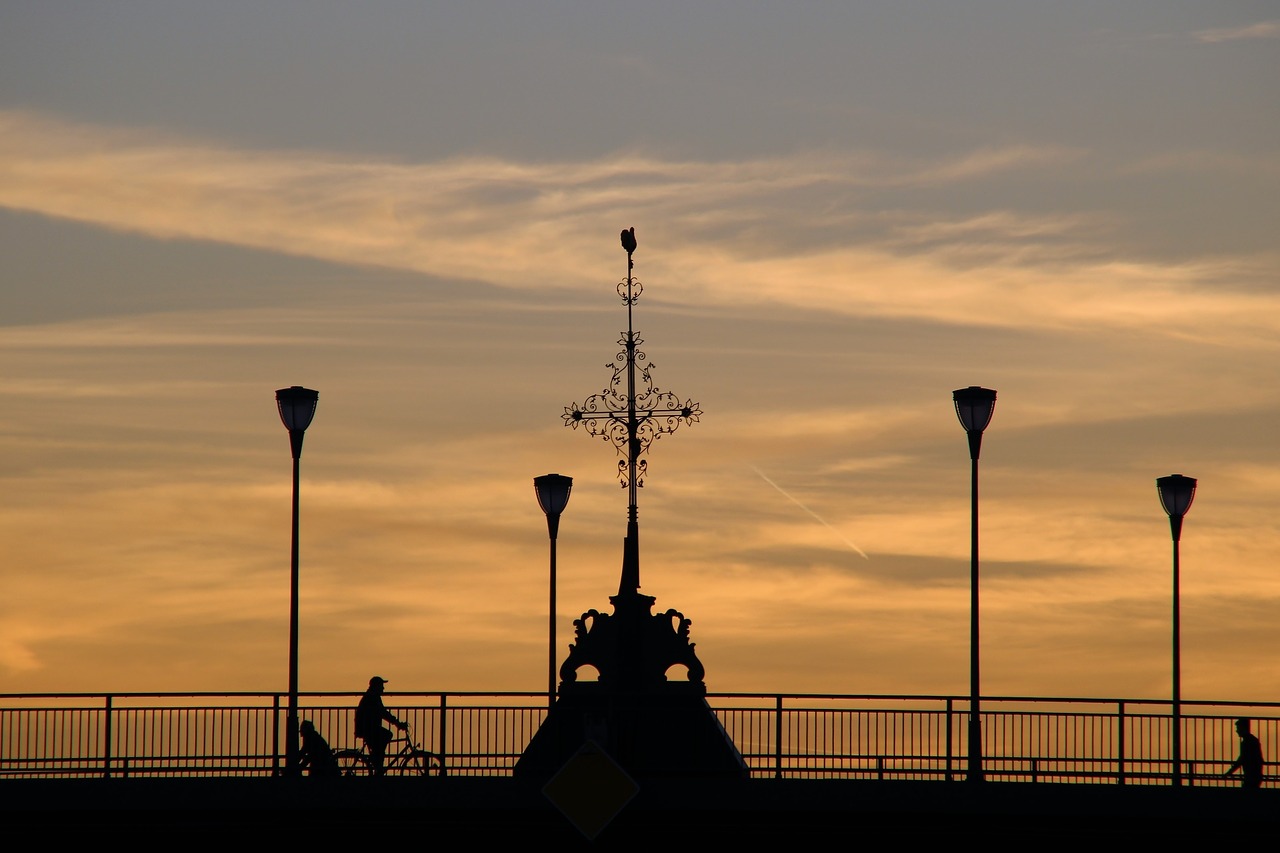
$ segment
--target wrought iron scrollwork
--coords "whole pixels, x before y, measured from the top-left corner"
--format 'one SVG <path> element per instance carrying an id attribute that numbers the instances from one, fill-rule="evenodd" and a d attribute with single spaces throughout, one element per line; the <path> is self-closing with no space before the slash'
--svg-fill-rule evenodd
<path id="1" fill-rule="evenodd" d="M 621 348 L 609 366 L 613 376 L 601 392 L 564 407 L 563 422 L 576 430 L 580 426 L 591 436 L 611 444 L 622 457 L 616 468 L 621 486 L 628 491 L 628 522 L 619 592 L 634 594 L 640 585 L 639 568 L 638 490 L 647 475 L 647 459 L 643 458 L 656 440 L 675 431 L 682 423 L 691 424 L 701 419 L 701 405 L 687 398 L 683 399 L 655 385 L 652 376 L 653 366 L 640 346 L 643 342 L 635 331 L 632 320 L 633 309 L 642 289 L 633 274 L 636 241 L 633 227 L 622 231 L 621 244 L 627 255 L 627 276 L 617 287 L 627 312 L 627 328 L 618 341 Z"/>
<path id="2" fill-rule="evenodd" d="M 613 445 L 623 458 L 619 463 L 619 477 L 624 488 L 629 485 L 629 463 L 633 457 L 636 461 L 636 487 L 642 487 L 648 461 L 640 458 L 658 438 L 674 432 L 682 423 L 691 424 L 699 421 L 702 411 L 699 404 L 689 399 L 682 400 L 672 392 L 663 390 L 654 384 L 651 372 L 654 367 L 637 347 L 644 342 L 629 331 L 618 341 L 624 348 L 616 357 L 612 377 L 608 385 L 599 393 L 566 407 L 562 416 L 566 425 L 576 429 L 581 425 L 588 434 Z M 628 391 L 638 373 L 632 393 Z"/>
<path id="3" fill-rule="evenodd" d="M 636 303 L 643 291 L 643 285 L 638 279 L 632 278 L 623 278 L 617 285 L 617 291 L 625 306 L 632 306 Z"/>

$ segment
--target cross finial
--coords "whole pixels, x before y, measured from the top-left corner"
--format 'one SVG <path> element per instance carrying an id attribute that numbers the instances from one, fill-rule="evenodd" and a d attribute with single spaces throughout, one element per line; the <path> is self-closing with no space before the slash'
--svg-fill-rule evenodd
<path id="1" fill-rule="evenodd" d="M 566 425 L 575 429 L 581 424 L 588 434 L 613 444 L 622 458 L 617 465 L 622 487 L 629 489 L 628 532 L 620 593 L 639 588 L 638 557 L 637 492 L 647 472 L 647 459 L 640 458 L 659 437 L 673 432 L 683 423 L 691 424 L 698 421 L 702 412 L 699 404 L 661 389 L 653 383 L 651 372 L 654 366 L 638 348 L 643 342 L 631 327 L 631 310 L 643 289 L 632 275 L 634 251 L 637 245 L 633 227 L 621 231 L 622 245 L 628 256 L 627 277 L 618 284 L 618 291 L 628 309 L 628 328 L 618 343 L 624 348 L 614 357 L 612 381 L 599 393 L 566 407 L 563 416 Z"/>

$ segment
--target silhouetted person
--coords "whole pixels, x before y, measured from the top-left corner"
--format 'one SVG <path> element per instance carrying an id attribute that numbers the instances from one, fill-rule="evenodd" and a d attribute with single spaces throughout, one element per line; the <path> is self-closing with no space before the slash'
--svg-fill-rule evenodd
<path id="1" fill-rule="evenodd" d="M 335 756 L 328 743 L 319 733 L 310 720 L 304 720 L 300 726 L 301 745 L 299 755 L 299 770 L 308 770 L 310 776 L 323 777 L 333 777 L 340 776 L 341 772 Z"/>
<path id="2" fill-rule="evenodd" d="M 1251 733 L 1249 718 L 1238 718 L 1235 725 L 1236 731 L 1241 740 L 1239 756 L 1223 775 L 1228 777 L 1238 769 L 1243 771 L 1242 787 L 1247 788 L 1260 788 L 1262 779 L 1264 761 L 1259 739 Z"/>
<path id="3" fill-rule="evenodd" d="M 385 750 L 393 737 L 392 733 L 382 726 L 383 721 L 389 722 L 402 730 L 406 728 L 407 724 L 398 719 L 385 708 L 382 697 L 386 680 L 375 675 L 370 680 L 368 688 L 362 697 L 356 710 L 355 723 L 355 732 L 367 746 L 373 766 L 374 775 L 381 775 L 385 772 L 384 765 Z"/>

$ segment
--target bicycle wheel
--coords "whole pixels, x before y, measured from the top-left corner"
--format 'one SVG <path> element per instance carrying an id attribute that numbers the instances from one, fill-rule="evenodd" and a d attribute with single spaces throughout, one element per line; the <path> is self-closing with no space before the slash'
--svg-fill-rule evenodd
<path id="1" fill-rule="evenodd" d="M 416 776 L 439 775 L 440 769 L 440 763 L 438 758 L 435 754 L 425 750 L 415 749 L 403 757 L 402 761 L 397 763 L 395 772 L 406 775 Z"/>
<path id="2" fill-rule="evenodd" d="M 371 767 L 368 756 L 359 750 L 355 749 L 339 749 L 334 753 L 340 769 L 343 776 L 371 776 Z"/>

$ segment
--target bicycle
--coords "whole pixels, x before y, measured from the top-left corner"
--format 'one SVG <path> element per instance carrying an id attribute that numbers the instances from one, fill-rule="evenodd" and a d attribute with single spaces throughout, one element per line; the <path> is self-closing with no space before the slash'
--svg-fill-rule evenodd
<path id="1" fill-rule="evenodd" d="M 384 755 L 384 769 L 386 775 L 423 776 L 443 774 L 443 765 L 440 755 L 421 748 L 414 740 L 407 726 L 401 736 L 394 737 L 388 744 L 388 750 Z M 360 748 L 343 748 L 334 751 L 342 776 L 373 776 L 372 759 L 366 743 L 362 740 Z M 393 753 L 390 749 L 397 743 L 401 744 L 399 750 Z"/>

